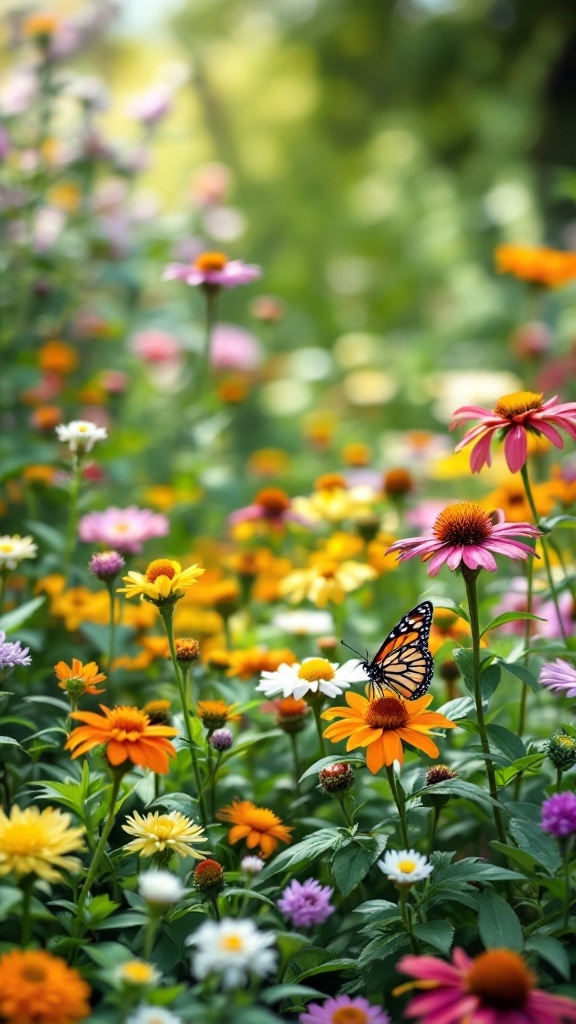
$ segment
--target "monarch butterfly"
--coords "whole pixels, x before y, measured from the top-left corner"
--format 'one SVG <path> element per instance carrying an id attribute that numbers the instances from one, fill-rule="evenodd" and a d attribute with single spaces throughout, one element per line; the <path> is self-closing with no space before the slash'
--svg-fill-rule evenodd
<path id="1" fill-rule="evenodd" d="M 373 659 L 361 659 L 361 663 L 369 678 L 372 690 L 382 692 L 387 688 L 406 700 L 414 700 L 424 695 L 430 685 L 434 668 L 433 658 L 428 648 L 428 640 L 433 612 L 433 607 L 430 601 L 423 601 L 404 615 L 383 642 Z"/>

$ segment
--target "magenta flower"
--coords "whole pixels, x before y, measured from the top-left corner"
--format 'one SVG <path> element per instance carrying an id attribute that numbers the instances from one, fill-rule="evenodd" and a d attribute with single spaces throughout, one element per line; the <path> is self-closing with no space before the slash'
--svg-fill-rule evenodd
<path id="1" fill-rule="evenodd" d="M 418 979 L 413 985 L 402 986 L 396 992 L 415 987 L 426 988 L 425 992 L 412 999 L 405 1012 L 406 1016 L 417 1019 L 420 1024 L 476 1024 L 560 1024 L 576 1020 L 576 1002 L 567 997 L 554 995 L 534 987 L 537 978 L 520 955 L 508 949 L 495 948 L 484 952 L 472 959 L 461 949 L 454 949 L 451 964 L 432 956 L 404 956 L 397 965 L 399 970 Z"/>
<path id="2" fill-rule="evenodd" d="M 178 263 L 169 264 L 166 268 L 163 275 L 163 280 L 181 280 L 191 286 L 201 286 L 208 289 L 231 288 L 247 284 L 261 277 L 261 268 L 256 265 L 246 264 L 239 260 L 229 260 L 225 254 L 218 252 L 204 252 L 198 256 L 192 264 Z"/>
<path id="3" fill-rule="evenodd" d="M 370 1005 L 367 1000 L 361 997 L 350 998 L 349 996 L 343 995 L 334 998 L 330 998 L 322 1004 L 314 1003 L 309 1004 L 306 1011 L 299 1016 L 299 1024 L 344 1024 L 344 1022 L 350 1022 L 354 1024 L 390 1024 L 390 1016 L 378 1006 Z"/>
<path id="4" fill-rule="evenodd" d="M 305 526 L 307 521 L 292 511 L 290 499 L 281 488 L 272 487 L 263 489 L 257 493 L 252 504 L 236 510 L 228 516 L 228 522 L 233 527 L 244 522 L 257 522 L 276 531 L 282 531 L 288 522 L 295 522 Z"/>
<path id="5" fill-rule="evenodd" d="M 500 431 L 500 437 L 504 437 L 504 451 L 507 464 L 512 473 L 519 471 L 526 464 L 528 452 L 527 438 L 529 433 L 539 436 L 543 435 L 558 448 L 563 448 L 564 442 L 557 428 L 563 429 L 576 441 L 576 403 L 557 403 L 557 395 L 543 403 L 543 395 L 528 391 L 521 391 L 500 397 L 493 410 L 473 405 L 461 407 L 455 411 L 451 429 L 471 418 L 479 418 L 479 423 L 468 431 L 455 449 L 456 453 L 472 442 L 476 442 L 471 452 L 470 467 L 472 472 L 479 472 L 484 465 L 491 465 L 490 446 L 494 433 Z"/>
<path id="6" fill-rule="evenodd" d="M 293 926 L 306 928 L 323 924 L 335 909 L 329 902 L 334 890 L 329 886 L 321 887 L 317 880 L 311 878 L 302 883 L 294 879 L 283 891 L 277 905 L 282 914 L 290 921 Z"/>
<path id="7" fill-rule="evenodd" d="M 166 536 L 169 532 L 169 522 L 166 516 L 153 512 L 148 509 L 140 509 L 135 506 L 130 506 L 125 509 L 111 507 L 103 511 L 92 512 L 82 517 L 79 523 L 79 537 L 83 542 L 102 544 L 123 554 L 136 554 L 141 552 L 144 543 L 154 538 Z"/>
<path id="8" fill-rule="evenodd" d="M 570 697 L 576 697 L 576 669 L 570 664 L 562 659 L 557 659 L 553 662 L 545 663 L 542 667 L 540 672 L 539 681 L 542 685 L 554 691 L 564 692 L 565 696 Z"/>
<path id="9" fill-rule="evenodd" d="M 401 539 L 393 543 L 387 552 L 399 551 L 398 560 L 403 561 L 421 554 L 423 561 L 431 560 L 427 571 L 430 576 L 436 576 L 445 562 L 451 570 L 457 569 L 462 563 L 470 570 L 483 568 L 491 572 L 496 571 L 497 565 L 493 555 L 499 554 L 516 559 L 525 559 L 534 552 L 532 547 L 516 539 L 518 535 L 534 538 L 540 536 L 540 531 L 533 525 L 526 523 L 509 523 L 504 521 L 502 512 L 490 515 L 476 503 L 468 501 L 447 506 L 437 517 L 430 536 Z"/>
<path id="10" fill-rule="evenodd" d="M 558 837 L 563 837 L 576 834 L 576 793 L 568 791 L 567 792 L 557 793 L 543 802 L 541 810 L 542 814 L 541 825 L 542 830 Z"/>
<path id="11" fill-rule="evenodd" d="M 92 557 L 89 564 L 89 569 L 95 577 L 104 582 L 108 582 L 114 579 L 121 571 L 125 565 L 125 561 L 121 554 L 117 551 L 96 552 Z"/>

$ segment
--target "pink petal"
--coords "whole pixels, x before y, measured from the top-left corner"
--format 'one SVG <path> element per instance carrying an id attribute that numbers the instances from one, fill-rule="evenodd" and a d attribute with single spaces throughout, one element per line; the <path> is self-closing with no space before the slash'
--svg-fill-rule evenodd
<path id="1" fill-rule="evenodd" d="M 411 1016 L 427 1014 L 430 1022 L 434 1024 L 458 1024 L 467 1019 L 467 1015 L 476 1008 L 478 1001 L 477 996 L 469 996 L 461 992 L 449 1006 L 442 1006 L 431 1004 L 428 1009 L 427 1000 L 431 997 L 425 996 L 416 997 L 408 1006 L 408 1011 Z"/>
<path id="2" fill-rule="evenodd" d="M 446 563 L 451 570 L 455 570 L 460 564 L 466 551 L 465 546 L 457 545 L 451 545 L 446 548 L 447 552 Z"/>
<path id="3" fill-rule="evenodd" d="M 525 428 L 519 424 L 512 427 L 508 432 L 505 439 L 504 448 L 506 460 L 509 468 L 512 473 L 518 472 L 524 465 L 527 459 L 527 442 Z"/>
<path id="4" fill-rule="evenodd" d="M 397 963 L 397 969 L 401 972 L 412 976 L 418 979 L 436 981 L 456 985 L 460 984 L 460 972 L 453 965 L 432 956 L 418 956 L 407 954 Z M 465 967 L 470 965 L 471 961 L 467 959 Z"/>
<path id="5" fill-rule="evenodd" d="M 442 565 L 446 562 L 450 548 L 442 547 L 431 559 L 428 565 L 428 575 L 433 577 L 437 575 Z"/>
<path id="6" fill-rule="evenodd" d="M 561 436 L 558 432 L 549 422 L 545 422 L 541 420 L 538 420 L 537 429 L 557 447 L 562 449 L 564 446 L 564 442 Z"/>
<path id="7" fill-rule="evenodd" d="M 490 448 L 493 431 L 484 436 L 475 446 L 471 453 L 470 462 L 470 468 L 473 473 L 480 471 L 485 464 L 491 466 L 491 457 Z"/>
<path id="8" fill-rule="evenodd" d="M 463 562 L 470 568 L 475 569 L 479 566 L 491 572 L 496 571 L 497 565 L 490 551 L 480 545 L 469 545 L 464 548 Z"/>

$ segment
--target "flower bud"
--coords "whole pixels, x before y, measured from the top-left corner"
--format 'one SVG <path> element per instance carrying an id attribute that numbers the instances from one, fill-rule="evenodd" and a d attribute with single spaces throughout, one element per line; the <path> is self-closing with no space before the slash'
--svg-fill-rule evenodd
<path id="1" fill-rule="evenodd" d="M 217 895 L 223 888 L 225 884 L 224 871 L 223 867 L 218 861 L 208 858 L 199 863 L 194 870 L 194 881 L 198 889 L 211 895 Z"/>
<path id="2" fill-rule="evenodd" d="M 106 583 L 112 580 L 119 575 L 125 565 L 125 560 L 119 552 L 112 550 L 113 551 L 98 552 L 93 555 L 90 561 L 89 566 L 91 573 L 98 579 Z"/>
<path id="3" fill-rule="evenodd" d="M 350 764 L 346 762 L 336 762 L 320 770 L 318 775 L 320 784 L 324 792 L 332 794 L 336 794 L 346 792 L 353 786 L 354 780 L 354 775 L 353 770 Z"/>
<path id="4" fill-rule="evenodd" d="M 438 764 L 430 768 L 426 774 L 425 785 L 428 786 L 433 786 L 441 782 L 448 781 L 457 777 L 457 773 L 452 770 L 445 764 Z"/>
<path id="5" fill-rule="evenodd" d="M 576 764 L 576 739 L 568 735 L 562 730 L 557 730 L 550 738 L 547 742 L 544 749 L 547 755 L 557 769 L 565 770 Z"/>
<path id="6" fill-rule="evenodd" d="M 227 728 L 223 727 L 215 730 L 209 737 L 209 742 L 213 749 L 219 752 L 223 752 L 229 749 L 233 746 L 234 738 L 232 732 Z"/>
<path id="7" fill-rule="evenodd" d="M 174 644 L 176 652 L 176 657 L 177 661 L 180 666 L 188 666 L 199 658 L 199 642 L 191 638 L 176 639 Z"/>

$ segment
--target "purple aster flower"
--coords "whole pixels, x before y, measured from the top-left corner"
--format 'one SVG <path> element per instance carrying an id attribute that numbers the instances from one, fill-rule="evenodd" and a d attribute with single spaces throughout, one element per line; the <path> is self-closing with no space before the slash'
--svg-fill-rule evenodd
<path id="1" fill-rule="evenodd" d="M 232 732 L 227 728 L 223 727 L 215 730 L 209 737 L 209 743 L 216 751 L 221 752 L 228 750 L 232 747 L 234 740 Z"/>
<path id="2" fill-rule="evenodd" d="M 561 659 L 557 659 L 553 662 L 545 663 L 542 667 L 540 672 L 539 681 L 542 685 L 554 691 L 562 692 L 568 697 L 576 697 L 576 669 L 569 663 Z"/>
<path id="3" fill-rule="evenodd" d="M 208 289 L 225 288 L 232 288 L 250 283 L 261 277 L 261 268 L 256 265 L 246 264 L 239 260 L 229 260 L 225 254 L 218 252 L 204 252 L 199 255 L 192 264 L 174 263 L 167 266 L 163 275 L 163 280 L 181 280 L 191 286 L 201 286 Z"/>
<path id="4" fill-rule="evenodd" d="M 306 1011 L 299 1016 L 299 1024 L 337 1024 L 346 1020 L 353 1021 L 357 1024 L 390 1024 L 391 1017 L 380 1007 L 369 1004 L 367 1000 L 361 997 L 352 998 L 345 995 L 330 998 L 322 1004 L 316 1003 L 309 1004 Z"/>
<path id="5" fill-rule="evenodd" d="M 33 661 L 29 655 L 29 648 L 23 647 L 19 641 L 10 642 L 6 640 L 6 633 L 0 630 L 0 681 L 4 680 L 16 666 L 29 666 Z"/>
<path id="6" fill-rule="evenodd" d="M 330 899 L 333 894 L 333 888 L 320 886 L 317 880 L 311 878 L 302 883 L 294 880 L 285 889 L 277 905 L 282 914 L 296 927 L 309 927 L 324 923 L 333 912 L 335 908 L 330 904 Z"/>
<path id="7" fill-rule="evenodd" d="M 86 543 L 103 544 L 123 554 L 137 554 L 141 552 L 144 543 L 150 539 L 166 536 L 169 532 L 169 521 L 163 514 L 155 513 L 148 509 L 140 509 L 135 506 L 130 506 L 124 509 L 111 507 L 103 511 L 92 512 L 82 517 L 79 523 L 79 538 Z"/>
<path id="8" fill-rule="evenodd" d="M 541 829 L 557 837 L 569 836 L 576 832 L 576 793 L 568 791 L 555 794 L 542 804 L 542 809 Z"/>
<path id="9" fill-rule="evenodd" d="M 90 571 L 101 581 L 106 582 L 115 578 L 125 566 L 125 560 L 119 552 L 115 551 L 105 551 L 107 552 L 95 553 L 92 557 L 89 564 Z"/>

